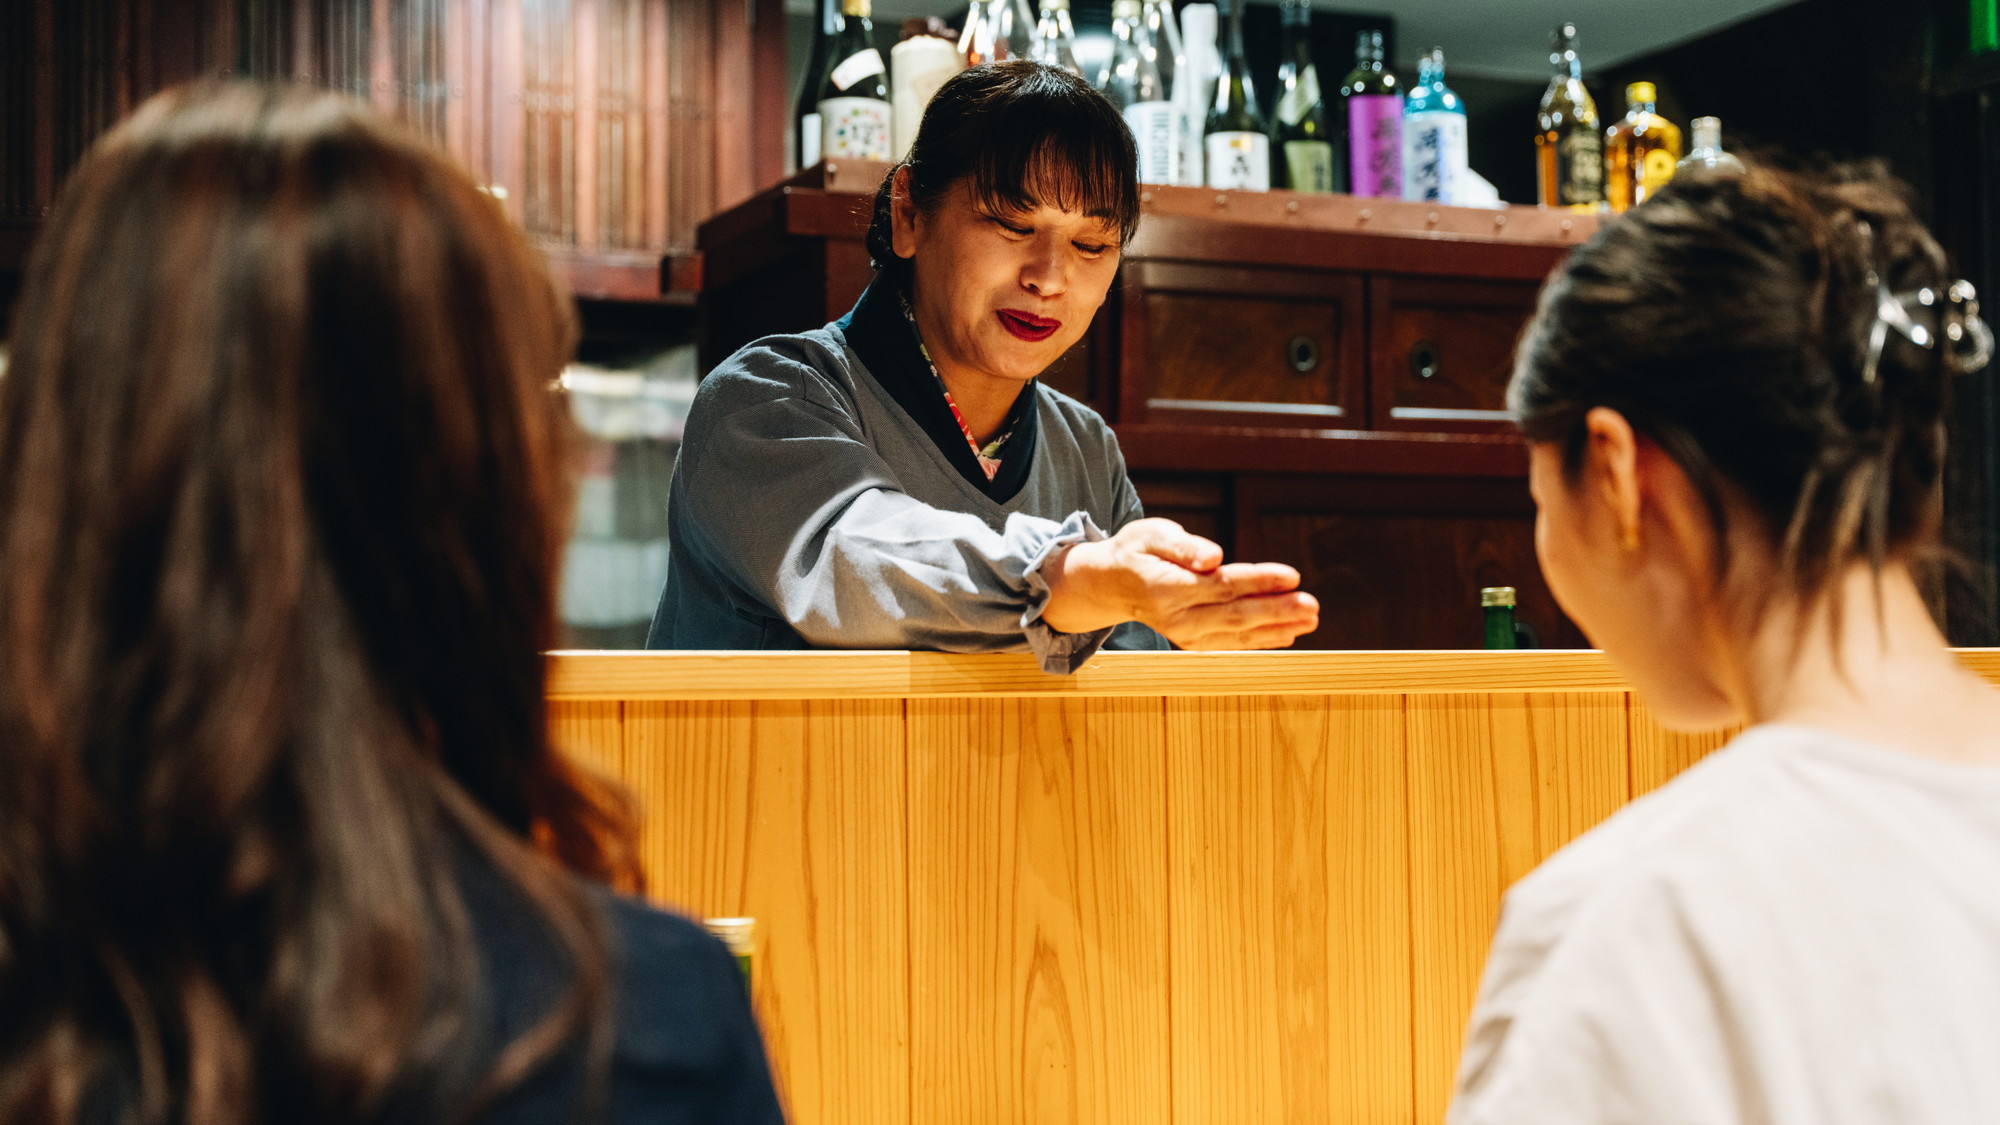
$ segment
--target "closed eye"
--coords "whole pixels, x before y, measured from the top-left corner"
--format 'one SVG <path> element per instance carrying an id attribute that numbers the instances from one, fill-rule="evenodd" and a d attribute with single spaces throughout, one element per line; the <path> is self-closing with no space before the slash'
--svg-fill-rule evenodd
<path id="1" fill-rule="evenodd" d="M 1033 234 L 1032 228 L 1021 227 L 994 216 L 989 216 L 989 221 L 1010 234 L 1017 236 L 1024 237 Z"/>
<path id="2" fill-rule="evenodd" d="M 1074 242 L 1073 246 L 1086 256 L 1094 258 L 1100 256 L 1110 248 L 1107 244 L 1093 244 L 1081 242 Z"/>

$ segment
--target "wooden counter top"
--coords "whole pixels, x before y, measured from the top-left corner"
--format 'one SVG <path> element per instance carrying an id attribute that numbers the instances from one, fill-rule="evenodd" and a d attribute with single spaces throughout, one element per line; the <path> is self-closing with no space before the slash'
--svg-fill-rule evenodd
<path id="1" fill-rule="evenodd" d="M 1496 651 L 1469 650 L 1216 653 L 1102 653 L 1072 677 L 1049 676 L 1026 654 L 970 655 L 897 651 L 716 652 L 552 652 L 548 695 L 556 700 L 760 700 L 918 698 L 976 696 L 989 698 L 1400 694 L 1421 695 L 1627 691 L 1629 687 L 1600 651 Z M 2000 649 L 1975 649 L 1960 654 L 1971 667 L 2000 683 Z"/>

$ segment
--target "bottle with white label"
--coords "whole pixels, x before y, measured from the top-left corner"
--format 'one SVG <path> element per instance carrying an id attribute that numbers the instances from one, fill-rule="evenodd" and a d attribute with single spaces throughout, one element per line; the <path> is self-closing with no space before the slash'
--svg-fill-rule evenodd
<path id="1" fill-rule="evenodd" d="M 1270 147 L 1266 126 L 1258 105 L 1243 43 L 1242 27 L 1244 0 L 1225 0 L 1221 7 L 1229 22 L 1229 45 L 1224 67 L 1208 117 L 1204 140 L 1204 158 L 1207 186 L 1215 189 L 1264 191 L 1270 189 Z"/>
<path id="2" fill-rule="evenodd" d="M 884 60 L 872 41 L 871 0 L 841 0 L 841 25 L 832 56 L 835 60 L 821 88 L 819 105 L 822 158 L 829 160 L 837 159 L 887 161 L 893 157 L 893 120 Z"/>
<path id="3" fill-rule="evenodd" d="M 1180 16 L 1185 65 L 1177 69 L 1172 84 L 1172 96 L 1177 110 L 1181 151 L 1181 164 L 1175 183 L 1200 188 L 1206 183 L 1203 140 L 1209 108 L 1215 101 L 1216 86 L 1222 67 L 1218 41 L 1218 12 L 1213 3 L 1190 3 L 1181 11 Z"/>
<path id="4" fill-rule="evenodd" d="M 1157 49 L 1144 19 L 1141 0 L 1115 0 L 1112 10 L 1114 47 L 1104 83 L 1104 93 L 1122 113 L 1133 135 L 1138 153 L 1138 179 L 1143 184 L 1171 184 L 1179 164 L 1177 115 L 1157 66 Z"/>
<path id="5" fill-rule="evenodd" d="M 1404 106 L 1402 170 L 1404 200 L 1448 204 L 1457 203 L 1469 172 L 1466 114 L 1462 102 L 1444 83 L 1444 56 L 1441 48 L 1434 48 L 1420 57 L 1418 82 L 1411 88 Z"/>
<path id="6" fill-rule="evenodd" d="M 1285 0 L 1281 8 L 1281 23 L 1284 42 L 1278 74 L 1277 111 L 1273 125 L 1274 185 L 1297 192 L 1328 193 L 1346 190 L 1345 162 L 1335 158 L 1335 147 L 1311 50 L 1310 33 L 1311 0 Z"/>

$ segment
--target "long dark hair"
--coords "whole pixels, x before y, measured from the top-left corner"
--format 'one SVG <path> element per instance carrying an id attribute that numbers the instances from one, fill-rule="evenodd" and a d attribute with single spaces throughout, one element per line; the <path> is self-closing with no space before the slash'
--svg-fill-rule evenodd
<path id="1" fill-rule="evenodd" d="M 1729 569 L 1727 487 L 1743 499 L 1776 558 L 1779 578 L 1807 600 L 1820 596 L 1851 562 L 1912 561 L 1934 553 L 1939 529 L 1948 382 L 1955 369 L 1949 348 L 1924 349 L 1891 331 L 1877 353 L 1871 340 L 1882 293 L 1946 293 L 1944 253 L 1910 210 L 1903 187 L 1875 166 L 1856 166 L 1813 176 L 1771 169 L 1686 175 L 1606 228 L 1570 257 L 1548 284 L 1520 349 L 1510 403 L 1526 437 L 1562 444 L 1572 473 L 1585 450 L 1584 415 L 1596 405 L 1616 409 L 1682 466 L 1705 500 L 1719 542 L 1718 583 Z"/>
<path id="2" fill-rule="evenodd" d="M 29 263 L 0 401 L 0 1005 L 0 1121 L 71 1121 L 107 1096 L 145 1122 L 349 1121 L 442 1118 L 473 1112 L 578 1034 L 604 1035 L 606 933 L 571 869 L 610 880 L 631 874 L 630 825 L 614 792 L 570 768 L 546 741 L 543 655 L 556 638 L 552 607 L 569 503 L 571 424 L 552 385 L 574 342 L 571 315 L 538 258 L 493 202 L 443 156 L 355 102 L 328 94 L 220 84 L 160 95 L 98 145 L 74 174 Z M 473 875 L 502 887 L 547 934 L 573 985 L 538 1028 L 468 1073 L 481 1050 L 479 961 L 462 890 Z"/>
<path id="3" fill-rule="evenodd" d="M 908 168 L 910 200 L 920 210 L 929 210 L 960 181 L 969 184 L 976 200 L 990 209 L 1028 209 L 1039 203 L 1082 214 L 1102 216 L 1129 243 L 1140 221 L 1135 140 L 1115 106 L 1092 86 L 1061 68 L 1029 60 L 1012 60 L 970 68 L 945 81 L 928 104 L 908 155 L 898 168 Z M 893 252 L 892 205 L 896 168 L 892 168 L 878 189 L 866 245 L 880 274 L 906 284 L 912 266 Z"/>

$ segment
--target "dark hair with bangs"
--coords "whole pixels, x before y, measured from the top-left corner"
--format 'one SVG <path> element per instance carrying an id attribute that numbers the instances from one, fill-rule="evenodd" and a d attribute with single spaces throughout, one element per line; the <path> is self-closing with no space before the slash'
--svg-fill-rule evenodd
<path id="1" fill-rule="evenodd" d="M 1061 68 L 1029 60 L 1012 60 L 973 67 L 946 81 L 928 105 L 908 157 L 885 177 L 877 193 L 866 245 L 879 273 L 907 283 L 912 266 L 894 253 L 892 241 L 892 204 L 897 168 L 909 168 L 909 197 L 918 210 L 929 210 L 960 181 L 968 181 L 975 200 L 996 210 L 1030 209 L 1039 204 L 1103 218 L 1120 232 L 1121 244 L 1131 241 L 1139 222 L 1136 142 L 1118 110 L 1087 82 Z"/>

